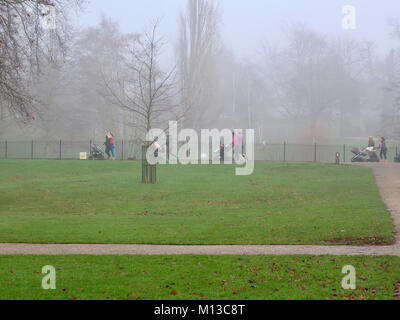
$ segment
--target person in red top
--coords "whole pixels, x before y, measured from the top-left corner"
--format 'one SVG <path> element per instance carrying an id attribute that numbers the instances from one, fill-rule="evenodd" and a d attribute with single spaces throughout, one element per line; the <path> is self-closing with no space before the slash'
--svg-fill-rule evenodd
<path id="1" fill-rule="evenodd" d="M 111 160 L 115 160 L 116 159 L 115 156 L 115 149 L 114 134 L 110 132 L 107 134 L 108 140 L 109 138 L 110 149 L 112 156 Z"/>

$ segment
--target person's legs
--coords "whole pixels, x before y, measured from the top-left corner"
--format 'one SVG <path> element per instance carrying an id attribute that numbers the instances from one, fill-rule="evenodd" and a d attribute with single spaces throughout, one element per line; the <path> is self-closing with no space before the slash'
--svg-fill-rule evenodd
<path id="1" fill-rule="evenodd" d="M 385 149 L 383 153 L 384 153 L 384 158 L 386 162 L 387 159 L 387 149 Z"/>
<path id="2" fill-rule="evenodd" d="M 115 148 L 114 144 L 111 148 L 112 158 L 114 161 L 115 159 Z"/>
<path id="3" fill-rule="evenodd" d="M 237 163 L 238 162 L 240 158 L 239 159 L 240 151 L 241 153 L 240 147 L 239 145 L 235 145 L 234 148 L 234 159 Z"/>
<path id="4" fill-rule="evenodd" d="M 109 160 L 111 156 L 110 153 L 110 148 L 108 147 L 107 146 L 105 152 L 108 157 Z"/>

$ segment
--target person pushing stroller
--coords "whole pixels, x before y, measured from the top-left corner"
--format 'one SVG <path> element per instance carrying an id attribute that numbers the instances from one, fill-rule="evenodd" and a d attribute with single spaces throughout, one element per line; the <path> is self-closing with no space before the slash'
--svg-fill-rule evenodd
<path id="1" fill-rule="evenodd" d="M 111 132 L 107 132 L 106 135 L 106 140 L 104 144 L 106 147 L 105 153 L 107 154 L 108 158 L 108 160 L 115 160 L 115 149 L 114 134 Z"/>
<path id="2" fill-rule="evenodd" d="M 386 138 L 382 136 L 379 147 L 380 151 L 380 157 L 382 162 L 386 162 L 387 160 L 387 152 L 388 150 L 386 142 Z"/>

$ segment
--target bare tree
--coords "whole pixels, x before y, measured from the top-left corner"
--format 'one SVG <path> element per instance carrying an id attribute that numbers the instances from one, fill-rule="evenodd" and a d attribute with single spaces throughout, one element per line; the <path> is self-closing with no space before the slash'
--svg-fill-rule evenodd
<path id="1" fill-rule="evenodd" d="M 143 135 L 143 142 L 146 133 L 156 126 L 165 126 L 169 120 L 176 120 L 182 117 L 178 108 L 177 98 L 179 93 L 179 88 L 176 79 L 176 66 L 167 71 L 163 70 L 160 59 L 164 45 L 163 40 L 157 36 L 158 22 L 153 25 L 151 32 L 146 32 L 143 36 L 131 41 L 123 64 L 125 70 L 116 71 L 110 79 L 103 77 L 106 90 L 104 97 L 112 104 L 128 111 L 133 115 L 131 126 L 140 128 Z"/>
<path id="2" fill-rule="evenodd" d="M 365 69 L 369 55 L 369 47 L 362 46 L 357 43 L 333 41 L 303 26 L 294 26 L 289 30 L 288 35 L 289 44 L 287 48 L 277 49 L 270 46 L 265 46 L 263 56 L 265 68 L 265 72 L 281 112 L 290 118 L 296 120 L 296 124 L 303 123 L 304 139 L 316 141 L 327 134 L 329 127 L 333 125 L 333 121 L 338 113 L 342 128 L 345 108 L 355 110 L 361 110 L 360 99 L 360 76 Z M 363 118 L 357 114 L 358 120 Z"/>
<path id="3" fill-rule="evenodd" d="M 215 94 L 215 88 L 218 87 L 217 80 L 219 75 L 216 75 L 217 69 L 216 55 L 219 49 L 219 37 L 218 33 L 219 17 L 219 11 L 213 0 L 188 0 L 186 13 L 182 13 L 180 17 L 180 35 L 178 47 L 179 72 L 183 90 L 182 100 L 189 110 L 186 119 L 186 125 L 194 128 L 201 126 L 201 122 L 206 122 L 205 117 L 209 108 L 215 104 L 212 98 Z"/>
<path id="4" fill-rule="evenodd" d="M 400 118 L 400 48 L 392 50 L 387 60 L 387 76 L 385 92 L 385 100 L 382 107 L 382 118 L 383 128 L 381 128 L 381 132 L 386 135 L 398 137 L 400 133 L 400 124 L 399 126 Z M 392 35 L 395 39 L 400 40 L 400 22 L 393 22 L 392 24 L 393 30 Z"/>
<path id="5" fill-rule="evenodd" d="M 41 64 L 47 59 L 51 60 L 53 46 L 64 47 L 67 35 L 66 22 L 69 9 L 79 7 L 86 0 L 55 0 L 51 1 L 37 0 L 1 0 L 0 5 L 0 101 L 9 110 L 11 114 L 24 121 L 28 121 L 32 119 L 39 103 L 32 92 L 31 87 L 31 82 L 40 71 Z M 42 22 L 46 15 L 45 8 L 53 7 L 57 15 L 56 28 L 50 31 L 42 27 Z"/>

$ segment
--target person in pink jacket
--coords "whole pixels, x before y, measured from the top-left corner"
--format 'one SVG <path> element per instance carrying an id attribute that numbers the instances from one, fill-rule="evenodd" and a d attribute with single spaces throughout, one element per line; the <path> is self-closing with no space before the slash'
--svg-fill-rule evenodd
<path id="1" fill-rule="evenodd" d="M 242 153 L 243 145 L 243 139 L 240 133 L 234 133 L 233 143 L 234 147 L 234 157 L 237 162 L 239 159 L 240 154 Z"/>

